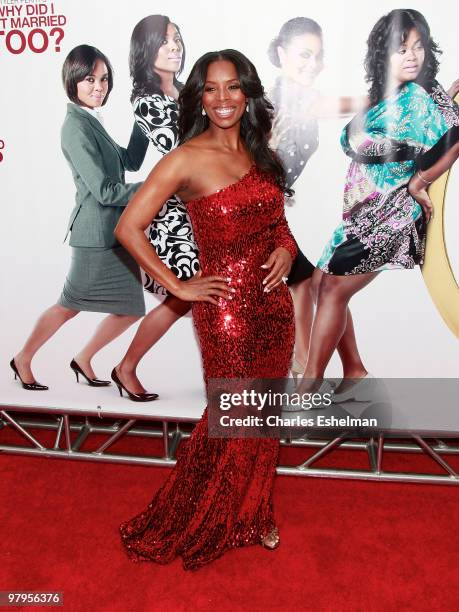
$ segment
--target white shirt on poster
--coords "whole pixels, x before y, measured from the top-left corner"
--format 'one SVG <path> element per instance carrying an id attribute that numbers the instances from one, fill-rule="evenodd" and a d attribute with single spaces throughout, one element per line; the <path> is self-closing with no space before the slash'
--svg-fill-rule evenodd
<path id="1" fill-rule="evenodd" d="M 80 106 L 80 108 L 81 108 L 90 114 L 94 117 L 100 122 L 103 127 L 104 123 L 102 113 L 97 109 L 89 108 L 91 107 Z"/>

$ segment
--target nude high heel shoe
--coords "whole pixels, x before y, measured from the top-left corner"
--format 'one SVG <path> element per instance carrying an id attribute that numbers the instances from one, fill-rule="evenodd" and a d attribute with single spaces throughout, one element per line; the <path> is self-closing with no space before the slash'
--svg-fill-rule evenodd
<path id="1" fill-rule="evenodd" d="M 361 402 L 372 401 L 374 398 L 374 393 L 377 385 L 376 384 L 375 378 L 371 373 L 367 373 L 364 377 L 357 381 L 350 388 L 343 392 L 339 393 L 334 393 L 332 401 L 334 403 L 338 403 L 353 400 L 357 402 Z"/>
<path id="2" fill-rule="evenodd" d="M 296 380 L 304 374 L 305 366 L 303 366 L 294 356 L 292 363 L 290 370 L 291 370 L 292 377 Z"/>
<path id="3" fill-rule="evenodd" d="M 265 548 L 269 550 L 274 550 L 279 547 L 280 543 L 279 531 L 276 526 L 272 531 L 261 539 L 261 545 Z"/>

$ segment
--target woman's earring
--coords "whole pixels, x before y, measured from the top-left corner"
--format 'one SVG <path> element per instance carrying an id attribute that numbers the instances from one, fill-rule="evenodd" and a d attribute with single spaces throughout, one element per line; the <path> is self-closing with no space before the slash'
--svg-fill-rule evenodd
<path id="1" fill-rule="evenodd" d="M 246 108 L 246 112 L 249 113 L 249 103 L 247 103 Z"/>
<path id="2" fill-rule="evenodd" d="M 203 106 L 202 111 L 202 116 L 206 116 L 206 112 Z"/>

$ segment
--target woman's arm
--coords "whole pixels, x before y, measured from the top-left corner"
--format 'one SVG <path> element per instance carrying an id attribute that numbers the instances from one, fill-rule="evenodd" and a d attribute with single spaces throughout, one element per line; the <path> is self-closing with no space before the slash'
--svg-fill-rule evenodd
<path id="1" fill-rule="evenodd" d="M 107 176 L 105 169 L 101 160 L 101 153 L 91 128 L 79 123 L 72 122 L 63 125 L 61 142 L 63 153 L 78 176 L 84 183 L 93 196 L 103 206 L 126 206 L 129 200 L 142 184 L 141 182 L 128 184 L 113 179 Z"/>
<path id="2" fill-rule="evenodd" d="M 135 171 L 139 170 L 144 160 L 149 143 L 149 141 L 137 124 L 138 123 L 134 123 L 129 143 L 126 149 L 120 147 L 123 158 L 123 164 L 126 170 L 131 171 Z"/>
<path id="3" fill-rule="evenodd" d="M 293 261 L 297 255 L 298 251 L 297 245 L 291 233 L 286 219 L 284 209 L 274 229 L 274 238 L 276 247 L 262 267 L 267 269 L 271 268 L 270 272 L 263 282 L 266 292 L 270 291 L 282 282 L 285 277 L 287 277 L 290 272 Z"/>
<path id="4" fill-rule="evenodd" d="M 316 118 L 321 119 L 327 118 L 342 117 L 357 113 L 367 107 L 369 101 L 367 96 L 347 96 L 335 97 L 319 95 L 316 100 L 311 106 L 311 112 Z"/>
<path id="5" fill-rule="evenodd" d="M 411 179 L 408 185 L 408 190 L 410 194 L 421 206 L 425 214 L 427 223 L 433 215 L 433 206 L 427 191 L 428 186 L 446 171 L 450 169 L 459 156 L 459 141 L 457 141 L 441 158 L 429 168 L 424 170 L 418 170 Z"/>
<path id="6" fill-rule="evenodd" d="M 283 248 L 288 251 L 290 255 L 292 260 L 296 257 L 298 252 L 298 248 L 296 243 L 291 232 L 286 219 L 284 210 L 282 210 L 282 213 L 278 220 L 276 225 L 274 229 L 275 235 L 275 240 L 276 248 Z"/>
<path id="7" fill-rule="evenodd" d="M 145 234 L 145 230 L 156 216 L 165 201 L 188 185 L 189 179 L 190 158 L 180 149 L 164 157 L 152 170 L 143 185 L 137 192 L 123 213 L 114 232 L 117 239 L 131 254 L 142 269 L 170 292 L 184 301 L 205 301 L 217 304 L 216 297 L 231 298 L 232 289 L 228 288 L 228 280 L 222 277 L 215 276 L 201 277 L 200 273 L 187 281 L 180 281 L 175 275 L 161 260 Z"/>

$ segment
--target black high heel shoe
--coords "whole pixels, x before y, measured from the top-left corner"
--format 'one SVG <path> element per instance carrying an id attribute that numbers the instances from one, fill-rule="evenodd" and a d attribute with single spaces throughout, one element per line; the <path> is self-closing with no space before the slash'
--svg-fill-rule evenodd
<path id="1" fill-rule="evenodd" d="M 122 391 L 124 390 L 132 401 L 143 402 L 152 401 L 158 399 L 158 394 L 154 393 L 133 393 L 128 390 L 119 379 L 115 368 L 111 372 L 111 377 L 117 386 L 121 397 L 123 396 Z"/>
<path id="2" fill-rule="evenodd" d="M 88 377 L 82 369 L 73 358 L 70 364 L 70 367 L 74 372 L 76 376 L 77 382 L 79 382 L 79 374 L 81 374 L 86 380 L 89 385 L 95 387 L 100 387 L 109 386 L 111 383 L 111 381 L 105 380 L 101 380 L 96 378 L 92 379 Z"/>
<path id="3" fill-rule="evenodd" d="M 14 372 L 14 376 L 15 380 L 19 377 L 21 383 L 23 388 L 27 390 L 35 390 L 40 391 L 49 389 L 49 387 L 41 384 L 37 382 L 29 383 L 25 383 L 22 379 L 17 369 L 14 358 L 10 362 L 10 366 Z"/>

